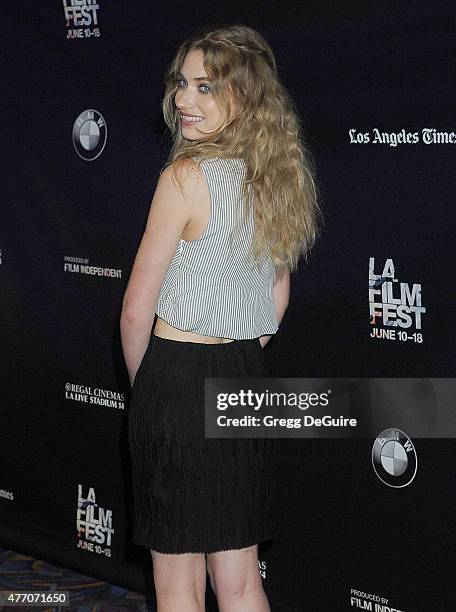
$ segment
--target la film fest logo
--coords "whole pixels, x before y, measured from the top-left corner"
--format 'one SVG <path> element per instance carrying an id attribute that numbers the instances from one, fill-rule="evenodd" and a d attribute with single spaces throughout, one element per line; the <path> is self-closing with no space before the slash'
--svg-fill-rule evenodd
<path id="1" fill-rule="evenodd" d="M 73 126 L 72 137 L 74 147 L 78 155 L 85 161 L 93 161 L 101 154 L 105 146 L 107 138 L 107 127 L 105 119 L 99 111 L 92 109 L 87 109 L 80 114 L 76 119 Z"/>
<path id="2" fill-rule="evenodd" d="M 377 437 L 373 445 L 372 452 L 372 463 L 374 471 L 380 480 L 385 484 L 394 488 L 401 488 L 410 484 L 413 480 L 416 474 L 417 468 L 417 457 L 415 448 L 410 438 L 402 431 L 396 428 L 389 428 L 382 431 Z"/>
<path id="3" fill-rule="evenodd" d="M 370 322 L 372 326 L 371 337 L 391 340 L 410 341 L 417 343 L 423 342 L 423 336 L 421 332 L 422 324 L 422 314 L 426 313 L 426 308 L 422 306 L 421 284 L 415 283 L 411 285 L 405 282 L 399 282 L 395 275 L 395 267 L 392 259 L 387 259 L 380 274 L 375 274 L 375 257 L 370 257 L 369 262 L 369 300 Z"/>
<path id="4" fill-rule="evenodd" d="M 98 26 L 98 19 L 99 3 L 95 0 L 63 0 L 64 15 L 67 31 L 66 39 L 85 39 L 93 37 L 97 38 L 100 37 L 100 30 Z"/>
<path id="5" fill-rule="evenodd" d="M 113 521 L 112 510 L 100 507 L 96 502 L 96 498 L 94 488 L 90 487 L 86 496 L 84 496 L 82 484 L 78 484 L 78 500 L 76 520 L 78 541 L 76 547 L 97 554 L 102 554 L 108 557 L 112 556 L 110 547 L 114 530 L 112 526 Z"/>

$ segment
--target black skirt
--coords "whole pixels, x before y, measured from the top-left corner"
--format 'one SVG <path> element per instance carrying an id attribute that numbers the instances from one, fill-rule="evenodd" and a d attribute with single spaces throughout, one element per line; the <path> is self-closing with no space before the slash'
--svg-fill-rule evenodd
<path id="1" fill-rule="evenodd" d="M 238 340 L 223 344 L 208 344 L 171 340 L 152 335 L 134 382 L 128 416 L 128 428 L 133 486 L 133 543 L 163 553 L 205 553 L 243 548 L 270 539 L 278 533 L 277 480 L 277 440 L 270 438 L 205 438 L 204 399 L 204 377 L 265 377 L 267 372 L 263 351 L 258 338 Z"/>

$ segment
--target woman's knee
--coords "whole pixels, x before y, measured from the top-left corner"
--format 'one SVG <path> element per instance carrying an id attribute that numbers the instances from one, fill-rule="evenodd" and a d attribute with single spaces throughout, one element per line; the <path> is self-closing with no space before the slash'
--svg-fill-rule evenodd
<path id="1" fill-rule="evenodd" d="M 164 554 L 151 550 L 153 565 L 153 574 L 155 587 L 156 591 L 162 594 L 173 595 L 182 595 L 186 593 L 192 592 L 201 594 L 205 592 L 206 580 L 206 570 L 205 557 L 204 553 L 195 554 L 191 553 L 181 554 Z"/>
<path id="2" fill-rule="evenodd" d="M 211 553 L 207 555 L 207 567 L 212 587 L 218 598 L 229 598 L 243 597 L 246 592 L 262 588 L 262 582 L 258 564 L 257 544 L 250 547 L 237 550 L 223 551 L 215 553 Z"/>

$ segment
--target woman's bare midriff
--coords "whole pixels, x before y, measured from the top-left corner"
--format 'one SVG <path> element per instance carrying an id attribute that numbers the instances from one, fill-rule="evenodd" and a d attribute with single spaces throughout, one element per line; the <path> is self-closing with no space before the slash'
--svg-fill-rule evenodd
<path id="1" fill-rule="evenodd" d="M 153 332 L 154 335 L 167 339 L 199 343 L 214 344 L 220 344 L 233 342 L 233 339 L 220 337 L 206 336 L 194 332 L 184 331 L 172 326 L 158 316 L 156 322 Z"/>

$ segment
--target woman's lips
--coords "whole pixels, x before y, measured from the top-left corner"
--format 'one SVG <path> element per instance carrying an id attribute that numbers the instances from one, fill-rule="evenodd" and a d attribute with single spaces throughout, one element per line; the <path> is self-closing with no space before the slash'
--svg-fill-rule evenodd
<path id="1" fill-rule="evenodd" d="M 199 118 L 195 120 L 196 119 L 190 119 L 183 115 L 181 115 L 181 121 L 182 125 L 188 127 L 200 122 L 205 119 L 203 118 Z"/>

